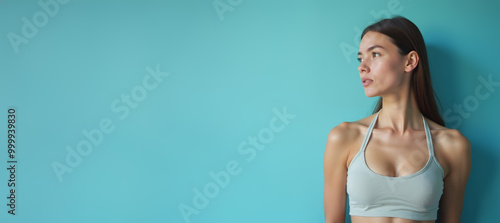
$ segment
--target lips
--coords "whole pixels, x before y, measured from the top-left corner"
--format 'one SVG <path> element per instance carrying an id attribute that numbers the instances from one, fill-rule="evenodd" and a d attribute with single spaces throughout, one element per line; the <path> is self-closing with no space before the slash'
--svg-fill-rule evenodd
<path id="1" fill-rule="evenodd" d="M 373 82 L 373 80 L 366 78 L 362 78 L 362 83 L 363 87 L 365 87 L 369 85 Z"/>

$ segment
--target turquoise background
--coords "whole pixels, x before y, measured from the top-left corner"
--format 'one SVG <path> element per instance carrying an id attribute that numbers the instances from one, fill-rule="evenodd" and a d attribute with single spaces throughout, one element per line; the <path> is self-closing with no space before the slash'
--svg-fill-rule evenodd
<path id="1" fill-rule="evenodd" d="M 304 1 L 220 0 L 227 10 L 219 17 L 212 0 L 128 1 L 48 1 L 53 16 L 48 15 L 37 1 L 0 1 L 0 109 L 1 118 L 0 187 L 0 222 L 324 222 L 323 199 L 323 155 L 328 131 L 343 121 L 352 121 L 369 116 L 377 98 L 366 98 L 360 82 L 355 53 L 343 53 L 341 46 L 357 51 L 360 30 L 380 17 L 398 14 L 409 18 L 421 29 L 428 47 L 433 82 L 449 127 L 457 128 L 471 141 L 473 166 L 466 193 L 462 222 L 493 222 L 500 218 L 499 117 L 500 87 L 482 88 L 480 92 L 489 96 L 478 99 L 475 91 L 490 74 L 493 82 L 500 82 L 498 68 L 500 4 L 496 1 L 414 1 L 410 0 L 384 1 L 336 1 L 314 0 Z M 17 127 L 16 216 L 8 215 L 7 128 L 7 110 L 10 106 L 16 108 Z M 101 120 L 108 120 L 111 130 L 82 157 L 71 173 L 64 173 L 60 182 L 53 168 L 54 162 L 66 166 L 67 146 L 75 150 L 87 138 L 82 132 L 99 128 Z M 207 186 L 210 197 L 197 210 L 193 203 L 196 189 L 202 191 Z M 164 76 L 153 90 L 144 90 L 143 79 L 154 83 L 147 68 Z M 33 24 L 33 15 L 40 27 L 23 37 L 24 17 Z M 260 150 L 248 145 L 248 137 L 257 137 L 265 147 Z M 121 102 L 122 95 L 135 94 L 135 107 Z M 27 43 L 13 44 L 9 38 L 14 34 L 26 39 Z M 193 214 L 184 219 L 179 207 L 192 207 Z M 223 188 L 210 176 L 210 172 L 221 174 Z M 453 110 L 458 105 L 465 107 L 465 115 Z M 288 114 L 287 121 L 279 119 L 285 108 Z M 232 172 L 228 181 L 220 171 Z"/>

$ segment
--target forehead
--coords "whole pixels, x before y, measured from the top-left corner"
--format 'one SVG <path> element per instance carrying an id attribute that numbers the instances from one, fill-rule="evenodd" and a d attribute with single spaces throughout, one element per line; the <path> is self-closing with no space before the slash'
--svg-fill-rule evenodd
<path id="1" fill-rule="evenodd" d="M 360 43 L 359 52 L 364 52 L 368 50 L 373 46 L 380 46 L 389 51 L 392 50 L 397 50 L 397 47 L 394 45 L 389 37 L 381 33 L 372 31 L 368 31 L 363 37 Z"/>

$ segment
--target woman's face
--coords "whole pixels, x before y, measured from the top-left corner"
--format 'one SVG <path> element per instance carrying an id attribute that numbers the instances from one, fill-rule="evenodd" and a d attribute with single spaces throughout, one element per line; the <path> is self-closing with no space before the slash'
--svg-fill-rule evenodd
<path id="1" fill-rule="evenodd" d="M 374 31 L 369 31 L 362 38 L 358 54 L 358 60 L 361 62 L 358 68 L 364 89 L 366 97 L 383 96 L 393 94 L 399 94 L 401 89 L 408 85 L 410 75 L 405 75 L 405 56 L 400 55 L 397 46 L 393 44 L 388 36 Z"/>

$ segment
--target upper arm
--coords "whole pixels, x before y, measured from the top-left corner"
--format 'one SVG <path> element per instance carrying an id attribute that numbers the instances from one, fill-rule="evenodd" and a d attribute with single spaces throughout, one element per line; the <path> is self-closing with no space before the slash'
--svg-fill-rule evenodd
<path id="1" fill-rule="evenodd" d="M 453 223 L 460 222 L 460 218 L 462 210 L 466 185 L 471 169 L 471 145 L 468 139 L 457 130 L 453 130 L 452 134 L 447 138 L 451 139 L 442 147 L 446 158 L 446 162 L 450 170 L 444 180 L 444 189 L 440 204 L 440 223 Z"/>
<path id="2" fill-rule="evenodd" d="M 349 151 L 347 148 L 347 137 L 348 133 L 347 128 L 348 124 L 344 122 L 334 128 L 329 132 L 324 155 L 324 209 L 326 222 L 345 222 L 346 202 L 346 188 L 347 168 L 346 164 Z"/>

